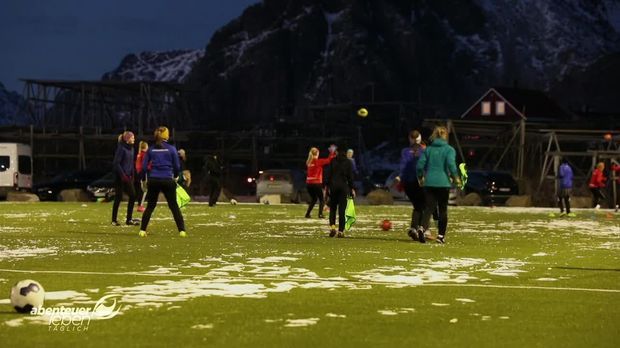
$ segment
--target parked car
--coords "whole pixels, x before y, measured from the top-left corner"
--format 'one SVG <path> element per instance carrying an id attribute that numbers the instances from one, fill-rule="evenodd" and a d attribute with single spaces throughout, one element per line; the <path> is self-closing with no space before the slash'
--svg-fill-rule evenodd
<path id="1" fill-rule="evenodd" d="M 15 143 L 0 143 L 0 197 L 5 197 L 10 190 L 30 190 L 32 187 L 32 151 L 30 145 Z"/>
<path id="2" fill-rule="evenodd" d="M 53 178 L 49 181 L 38 184 L 34 186 L 33 191 L 42 201 L 49 200 L 54 201 L 59 199 L 59 195 L 62 190 L 71 189 L 80 189 L 85 190 L 90 183 L 99 178 L 107 172 L 100 169 L 88 169 L 90 170 L 78 171 L 73 171 L 60 174 Z"/>
<path id="3" fill-rule="evenodd" d="M 399 185 L 396 184 L 395 179 L 399 174 L 399 171 L 393 171 L 390 175 L 386 181 L 385 186 L 389 191 L 392 195 L 395 200 L 409 200 L 404 190 L 399 190 Z M 456 201 L 458 194 L 458 189 L 455 187 L 451 187 L 449 192 L 449 196 L 448 205 L 456 205 Z"/>
<path id="4" fill-rule="evenodd" d="M 285 169 L 270 169 L 268 170 L 264 170 L 259 176 L 256 182 L 256 191 L 257 201 L 265 195 L 280 195 L 283 202 L 291 202 L 300 203 L 303 193 L 303 188 L 295 184 L 294 174 L 291 170 Z"/>
<path id="5" fill-rule="evenodd" d="M 480 195 L 484 204 L 504 204 L 512 195 L 518 195 L 518 185 L 510 173 L 491 171 L 469 171 L 468 176 L 468 181 L 464 189 L 465 195 L 473 192 Z"/>
<path id="6" fill-rule="evenodd" d="M 110 172 L 97 179 L 89 184 L 86 189 L 90 196 L 92 200 L 105 199 L 103 200 L 109 201 L 113 199 L 115 195 L 114 180 L 115 180 L 113 172 Z"/>

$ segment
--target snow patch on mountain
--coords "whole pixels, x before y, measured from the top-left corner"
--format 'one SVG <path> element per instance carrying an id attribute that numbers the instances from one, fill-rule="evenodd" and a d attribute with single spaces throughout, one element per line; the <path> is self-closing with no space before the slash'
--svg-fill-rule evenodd
<path id="1" fill-rule="evenodd" d="M 143 81 L 183 82 L 193 67 L 196 62 L 204 56 L 206 50 L 203 49 L 199 50 L 178 50 L 163 52 L 142 52 L 138 54 L 130 54 L 125 57 L 118 68 L 111 72 L 106 73 L 101 79 L 106 80 Z"/>

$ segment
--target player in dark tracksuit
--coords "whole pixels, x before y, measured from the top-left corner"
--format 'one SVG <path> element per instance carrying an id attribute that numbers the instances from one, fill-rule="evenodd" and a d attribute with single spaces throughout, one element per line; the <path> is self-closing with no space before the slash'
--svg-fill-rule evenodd
<path id="1" fill-rule="evenodd" d="M 135 141 L 135 137 L 132 132 L 127 131 L 120 135 L 117 149 L 114 158 L 113 163 L 115 182 L 115 195 L 112 214 L 112 225 L 117 226 L 121 225 L 117 221 L 118 210 L 124 193 L 128 194 L 128 202 L 126 220 L 126 225 L 136 225 L 140 223 L 132 218 L 133 208 L 136 196 L 134 185 L 134 150 L 133 145 Z"/>
<path id="2" fill-rule="evenodd" d="M 209 201 L 209 207 L 216 205 L 218 199 L 222 188 L 222 178 L 223 167 L 216 154 L 207 158 L 204 168 L 207 176 L 207 182 Z"/>
<path id="3" fill-rule="evenodd" d="M 330 229 L 330 238 L 336 235 L 340 238 L 344 237 L 345 217 L 345 213 L 348 196 L 354 196 L 355 192 L 353 188 L 353 173 L 351 161 L 346 156 L 346 152 L 341 152 L 330 162 L 330 173 L 328 179 L 328 187 L 330 194 L 330 199 L 329 203 L 330 209 L 329 217 Z M 338 232 L 336 232 L 335 219 L 338 212 Z"/>
<path id="4" fill-rule="evenodd" d="M 425 194 L 423 189 L 419 184 L 417 176 L 417 163 L 419 159 L 423 154 L 425 150 L 420 133 L 414 130 L 409 133 L 409 138 L 410 146 L 401 150 L 400 173 L 396 178 L 397 183 L 401 184 L 408 198 L 413 206 L 410 228 L 407 232 L 412 239 L 417 240 L 417 230 L 421 225 L 422 215 L 425 208 Z"/>
<path id="5" fill-rule="evenodd" d="M 177 149 L 173 146 L 167 143 L 169 136 L 169 130 L 165 127 L 159 127 L 155 132 L 156 143 L 149 148 L 143 159 L 143 171 L 148 176 L 147 191 L 147 206 L 142 218 L 140 236 L 142 237 L 146 236 L 146 230 L 151 216 L 157 204 L 159 193 L 163 193 L 166 199 L 168 206 L 172 213 L 181 238 L 186 236 L 184 221 L 182 214 L 178 206 L 176 198 L 176 179 L 180 173 L 180 163 Z"/>

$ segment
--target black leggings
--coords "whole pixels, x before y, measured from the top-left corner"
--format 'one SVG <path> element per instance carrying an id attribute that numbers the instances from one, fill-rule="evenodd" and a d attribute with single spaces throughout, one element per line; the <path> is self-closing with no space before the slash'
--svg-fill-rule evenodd
<path id="1" fill-rule="evenodd" d="M 558 194 L 558 205 L 560 209 L 561 212 L 564 212 L 564 209 L 566 209 L 566 213 L 570 215 L 570 189 L 560 189 L 559 193 Z"/>
<path id="2" fill-rule="evenodd" d="M 310 214 L 317 201 L 319 201 L 319 216 L 323 216 L 324 201 L 324 197 L 323 193 L 322 184 L 308 184 L 307 187 L 308 192 L 311 198 L 307 211 L 306 216 L 310 216 Z"/>
<path id="3" fill-rule="evenodd" d="M 600 203 L 600 202 L 605 200 L 605 197 L 603 193 L 601 188 L 590 188 L 591 191 L 593 195 L 593 201 L 592 199 L 593 207 L 595 207 Z"/>
<path id="4" fill-rule="evenodd" d="M 127 193 L 128 197 L 128 203 L 127 210 L 126 221 L 132 220 L 133 209 L 136 197 L 135 189 L 132 181 L 127 182 L 123 182 L 120 178 L 116 178 L 115 183 L 115 196 L 113 205 L 112 218 L 112 222 L 117 221 L 118 211 L 121 201 L 122 201 L 123 193 Z"/>
<path id="5" fill-rule="evenodd" d="M 347 196 L 350 190 L 344 187 L 330 187 L 330 200 L 329 204 L 330 208 L 329 217 L 329 222 L 330 226 L 335 225 L 336 216 L 336 212 L 338 212 L 338 231 L 344 231 L 345 223 L 345 215 L 347 200 Z"/>
<path id="6" fill-rule="evenodd" d="M 438 235 L 445 236 L 447 230 L 448 218 L 447 209 L 449 197 L 449 188 L 439 187 L 425 187 L 424 189 L 427 209 L 424 210 L 422 220 L 422 224 L 425 230 L 428 230 L 431 216 L 435 210 L 433 207 L 437 207 L 438 213 Z"/>
<path id="7" fill-rule="evenodd" d="M 208 181 L 208 190 L 209 202 L 209 206 L 215 206 L 219 198 L 221 190 L 221 179 L 217 178 L 210 177 Z"/>
<path id="8" fill-rule="evenodd" d="M 158 201 L 159 193 L 162 192 L 166 199 L 168 206 L 172 213 L 177 227 L 179 231 L 185 231 L 184 219 L 177 204 L 176 195 L 176 182 L 172 179 L 163 179 L 149 178 L 147 186 L 147 194 L 146 198 L 148 203 L 141 222 L 141 230 L 146 231 L 149 221 Z"/>
<path id="9" fill-rule="evenodd" d="M 416 180 L 411 182 L 403 182 L 404 190 L 413 207 L 410 228 L 417 229 L 421 225 L 422 219 L 422 215 L 425 208 L 425 194 L 423 188 L 419 186 L 419 184 Z"/>

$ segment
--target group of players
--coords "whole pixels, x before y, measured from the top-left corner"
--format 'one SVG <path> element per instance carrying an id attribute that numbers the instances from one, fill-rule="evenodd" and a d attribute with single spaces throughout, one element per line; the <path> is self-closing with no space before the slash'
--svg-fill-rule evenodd
<path id="1" fill-rule="evenodd" d="M 430 145 L 426 146 L 419 131 L 414 130 L 409 133 L 409 146 L 401 151 L 400 174 L 396 178 L 397 183 L 403 188 L 413 207 L 411 222 L 407 234 L 414 240 L 425 243 L 429 235 L 430 218 L 435 213 L 438 221 L 438 232 L 435 240 L 439 243 L 445 243 L 448 221 L 448 208 L 449 191 L 453 184 L 460 186 L 461 176 L 456 164 L 456 151 L 448 143 L 448 131 L 446 127 L 436 126 L 430 138 Z M 315 204 L 319 200 L 319 219 L 323 216 L 324 194 L 329 197 L 330 216 L 329 214 L 330 236 L 344 237 L 345 217 L 345 209 L 348 196 L 355 196 L 353 181 L 353 170 L 354 162 L 346 156 L 346 152 L 338 152 L 336 146 L 330 146 L 328 158 L 319 158 L 319 150 L 314 147 L 310 149 L 306 163 L 307 169 L 307 186 L 311 199 L 305 217 L 309 218 Z M 323 184 L 323 170 L 324 166 L 329 166 L 329 174 Z M 338 213 L 338 227 L 334 224 Z"/>
<path id="2" fill-rule="evenodd" d="M 406 194 L 413 207 L 408 235 L 414 240 L 423 243 L 430 237 L 429 227 L 431 215 L 437 220 L 437 235 L 435 239 L 438 243 L 445 243 L 448 221 L 448 204 L 450 188 L 454 185 L 461 186 L 462 178 L 456 164 L 456 153 L 454 148 L 448 144 L 448 129 L 437 125 L 430 136 L 430 145 L 426 145 L 419 130 L 411 130 L 408 136 L 409 146 L 401 150 L 399 173 L 395 182 Z M 181 237 L 187 236 L 183 216 L 176 199 L 177 181 L 183 182 L 179 151 L 169 143 L 169 130 L 165 127 L 159 127 L 154 131 L 155 143 L 150 147 L 144 142 L 140 143 L 138 156 L 134 156 L 135 135 L 128 130 L 119 136 L 119 142 L 113 163 L 115 174 L 115 189 L 117 193 L 126 193 L 129 197 L 126 225 L 140 225 L 139 236 L 145 237 L 150 218 L 157 204 L 159 194 L 163 192 Z M 338 152 L 336 145 L 331 145 L 328 158 L 320 158 L 319 148 L 311 147 L 306 161 L 307 173 L 306 182 L 310 200 L 305 217 L 310 218 L 314 206 L 319 202 L 319 218 L 323 218 L 323 212 L 326 198 L 328 196 L 330 237 L 344 237 L 347 199 L 356 195 L 354 187 L 354 173 L 356 169 L 351 150 Z M 575 216 L 570 210 L 570 199 L 573 173 L 565 159 L 559 169 L 558 203 L 562 215 Z M 606 179 L 603 174 L 604 164 L 599 162 L 593 173 L 589 186 L 593 194 L 594 208 L 600 208 L 599 200 L 603 198 L 602 190 Z M 132 218 L 136 192 L 134 184 L 138 180 L 141 187 L 146 193 L 147 208 L 142 207 L 142 199 L 138 208 L 143 214 L 141 221 Z M 117 219 L 122 194 L 115 194 L 112 215 L 112 225 L 119 226 Z M 329 176 L 323 177 L 324 167 L 329 167 Z M 615 166 L 611 169 L 620 173 L 620 166 Z M 210 206 L 213 200 L 210 196 Z"/>
<path id="3" fill-rule="evenodd" d="M 117 226 L 121 225 L 117 222 L 118 209 L 124 192 L 129 196 L 127 210 L 126 225 L 140 225 L 139 237 L 147 236 L 147 228 L 152 214 L 157 204 L 159 193 L 163 194 L 172 213 L 179 232 L 179 236 L 186 237 L 184 219 L 181 211 L 177 203 L 177 180 L 182 177 L 182 171 L 179 153 L 175 147 L 168 143 L 169 137 L 169 130 L 165 127 L 158 127 L 154 133 L 155 142 L 151 147 L 141 142 L 139 156 L 134 156 L 135 135 L 128 130 L 119 136 L 117 150 L 114 157 L 113 166 L 115 177 L 115 197 L 112 214 L 112 225 Z M 134 203 L 136 199 L 134 182 L 140 180 L 142 189 L 146 192 L 146 204 L 141 221 L 132 218 Z"/>

